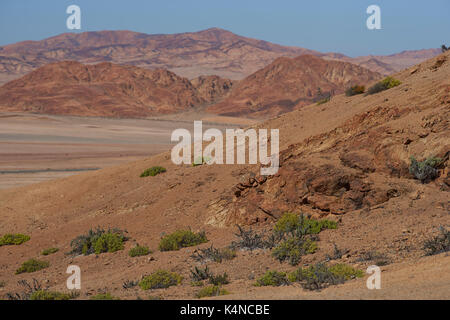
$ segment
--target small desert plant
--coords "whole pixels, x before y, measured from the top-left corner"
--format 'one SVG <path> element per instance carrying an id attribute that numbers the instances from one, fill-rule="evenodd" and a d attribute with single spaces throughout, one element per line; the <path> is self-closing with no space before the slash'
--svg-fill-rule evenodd
<path id="1" fill-rule="evenodd" d="M 165 171 L 167 170 L 163 167 L 159 166 L 155 166 L 150 168 L 145 170 L 145 171 L 141 173 L 140 177 L 156 176 L 157 175 L 161 173 L 167 172 Z"/>
<path id="2" fill-rule="evenodd" d="M 207 265 L 206 267 L 202 269 L 202 268 L 195 267 L 194 270 L 191 270 L 191 279 L 195 282 L 201 281 L 209 279 L 212 275 Z"/>
<path id="3" fill-rule="evenodd" d="M 139 284 L 139 281 L 127 280 L 123 282 L 122 287 L 125 289 L 129 289 L 135 287 Z"/>
<path id="4" fill-rule="evenodd" d="M 324 219 L 322 220 L 317 220 L 305 218 L 303 215 L 298 215 L 294 213 L 285 213 L 277 222 L 274 226 L 273 231 L 277 234 L 284 234 L 291 233 L 299 229 L 301 229 L 304 234 L 316 234 L 320 233 L 324 229 L 337 229 L 337 224 L 336 222 Z"/>
<path id="5" fill-rule="evenodd" d="M 281 262 L 288 261 L 292 265 L 297 265 L 300 261 L 302 256 L 308 254 L 314 253 L 317 249 L 317 245 L 315 241 L 298 236 L 294 236 L 284 240 L 275 247 L 272 252 L 272 256 Z"/>
<path id="6" fill-rule="evenodd" d="M 150 254 L 151 252 L 148 247 L 144 246 L 140 246 L 138 243 L 135 247 L 129 250 L 129 253 L 128 253 L 130 257 L 143 256 Z"/>
<path id="7" fill-rule="evenodd" d="M 16 274 L 26 273 L 30 273 L 38 271 L 46 268 L 49 267 L 50 263 L 46 261 L 42 261 L 34 259 L 32 259 L 25 261 L 21 266 L 21 267 L 16 270 Z"/>
<path id="8" fill-rule="evenodd" d="M 364 253 L 358 258 L 358 261 L 362 262 L 369 261 L 378 266 L 384 266 L 390 264 L 390 261 L 387 255 L 373 251 L 369 251 Z"/>
<path id="9" fill-rule="evenodd" d="M 222 248 L 220 249 L 214 248 L 212 244 L 211 247 L 205 249 L 201 249 L 195 250 L 191 257 L 193 260 L 201 262 L 212 261 L 220 263 L 225 260 L 231 260 L 235 258 L 236 256 L 236 252 L 234 249 L 228 248 Z"/>
<path id="10" fill-rule="evenodd" d="M 50 248 L 43 250 L 41 253 L 41 255 L 45 255 L 44 256 L 52 254 L 57 252 L 60 250 L 57 248 Z"/>
<path id="11" fill-rule="evenodd" d="M 178 230 L 171 234 L 164 236 L 161 240 L 159 246 L 159 251 L 173 251 L 178 250 L 185 247 L 195 246 L 204 243 L 208 241 L 204 232 L 195 233 L 189 230 Z"/>
<path id="12" fill-rule="evenodd" d="M 256 286 L 275 286 L 288 285 L 289 281 L 286 276 L 286 273 L 284 272 L 271 271 L 267 271 L 262 277 L 258 279 L 255 285 Z"/>
<path id="13" fill-rule="evenodd" d="M 30 297 L 30 300 L 69 300 L 77 298 L 79 295 L 79 293 L 68 293 L 70 294 L 53 291 L 43 290 L 39 290 L 33 292 Z"/>
<path id="14" fill-rule="evenodd" d="M 228 274 L 226 273 L 221 274 L 223 275 L 210 275 L 209 280 L 210 283 L 214 285 L 224 285 L 229 283 Z"/>
<path id="15" fill-rule="evenodd" d="M 445 52 L 450 49 L 450 47 L 447 47 L 444 43 L 441 47 L 441 51 L 444 52 Z"/>
<path id="16" fill-rule="evenodd" d="M 164 288 L 168 288 L 168 287 L 177 285 L 182 282 L 182 277 L 176 273 L 166 271 L 162 270 L 159 270 L 147 276 L 140 281 L 139 286 L 144 290 Z"/>
<path id="17" fill-rule="evenodd" d="M 0 281 L 0 288 L 1 288 L 5 287 L 6 283 L 5 281 Z"/>
<path id="18" fill-rule="evenodd" d="M 445 229 L 443 226 L 440 226 L 440 234 L 437 236 L 433 238 L 426 241 L 425 240 L 424 247 L 423 247 L 426 252 L 426 255 L 434 255 L 450 251 L 450 231 Z"/>
<path id="19" fill-rule="evenodd" d="M 377 93 L 386 90 L 390 89 L 397 86 L 401 84 L 402 83 L 398 80 L 392 77 L 389 76 L 384 79 L 376 83 L 376 84 L 369 88 L 367 94 L 369 95 Z"/>
<path id="20" fill-rule="evenodd" d="M 229 294 L 226 290 L 221 288 L 220 286 L 212 285 L 213 286 L 208 286 L 201 289 L 196 295 L 197 298 L 210 297 L 219 296 Z"/>
<path id="21" fill-rule="evenodd" d="M 100 293 L 96 295 L 90 297 L 90 300 L 120 300 L 120 298 L 113 296 L 109 293 Z"/>
<path id="22" fill-rule="evenodd" d="M 231 248 L 235 249 L 237 248 L 249 250 L 272 248 L 274 245 L 275 240 L 267 239 L 261 234 L 251 229 L 245 230 L 238 225 L 238 230 L 239 232 L 234 235 L 240 240 L 236 241 L 232 241 Z"/>
<path id="23" fill-rule="evenodd" d="M 357 270 L 345 264 L 340 264 L 329 267 L 322 263 L 318 263 L 315 265 L 304 268 L 300 268 L 287 276 L 290 282 L 299 282 L 304 289 L 311 290 L 319 290 L 329 286 L 343 283 L 347 280 L 357 277 L 362 277 L 364 273 L 360 270 Z"/>
<path id="24" fill-rule="evenodd" d="M 5 234 L 4 236 L 0 238 L 0 247 L 4 245 L 19 245 L 30 240 L 30 236 L 22 234 Z"/>
<path id="25" fill-rule="evenodd" d="M 356 269 L 346 264 L 342 263 L 338 264 L 336 264 L 329 267 L 330 272 L 334 274 L 336 276 L 344 278 L 344 280 L 348 280 L 356 278 L 363 277 L 364 276 L 364 272 L 362 270 Z"/>
<path id="26" fill-rule="evenodd" d="M 438 177 L 439 173 L 436 168 L 441 164 L 442 159 L 434 157 L 430 157 L 425 160 L 421 162 L 417 161 L 412 155 L 410 159 L 411 162 L 409 168 L 409 172 L 417 179 L 424 183 L 428 182 Z"/>
<path id="27" fill-rule="evenodd" d="M 42 286 L 39 281 L 33 278 L 33 282 L 31 284 L 26 281 L 27 280 L 22 280 L 18 281 L 19 285 L 25 289 L 21 292 L 11 293 L 10 292 L 6 294 L 7 299 L 10 300 L 29 300 L 31 296 L 34 292 L 42 290 Z"/>
<path id="28" fill-rule="evenodd" d="M 336 260 L 341 259 L 344 253 L 347 252 L 348 252 L 348 250 L 344 251 L 346 250 L 339 249 L 335 243 L 333 243 L 334 248 L 333 250 L 333 254 L 331 255 L 327 254 L 326 256 L 326 260 L 328 261 L 332 260 Z"/>
<path id="29" fill-rule="evenodd" d="M 345 91 L 346 96 L 352 96 L 364 93 L 365 89 L 365 87 L 364 86 L 356 85 L 349 88 Z"/>
<path id="30" fill-rule="evenodd" d="M 95 253 L 98 254 L 106 252 L 115 252 L 124 249 L 124 243 L 127 239 L 124 235 L 124 231 L 117 229 L 109 229 L 108 231 L 98 228 L 95 230 L 89 230 L 87 234 L 79 236 L 73 240 L 71 242 L 72 249 L 71 254 L 80 254 L 87 255 Z"/>

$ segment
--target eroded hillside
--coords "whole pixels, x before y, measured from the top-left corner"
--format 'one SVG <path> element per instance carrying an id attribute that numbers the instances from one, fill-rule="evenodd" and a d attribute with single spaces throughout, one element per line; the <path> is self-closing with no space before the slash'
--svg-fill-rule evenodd
<path id="1" fill-rule="evenodd" d="M 19 291 L 18 280 L 36 278 L 52 290 L 65 291 L 66 269 L 69 264 L 79 265 L 83 273 L 81 299 L 106 291 L 122 298 L 151 297 L 160 296 L 166 298 L 193 298 L 200 288 L 191 285 L 190 270 L 195 266 L 204 266 L 191 257 L 195 249 L 212 246 L 222 248 L 236 240 L 236 224 L 267 233 L 274 223 L 286 210 L 337 222 L 337 229 L 324 230 L 318 237 L 316 252 L 301 257 L 300 266 L 328 260 L 332 263 L 345 263 L 362 270 L 374 263 L 370 258 L 375 252 L 387 261 L 382 268 L 383 290 L 367 290 L 364 277 L 317 292 L 308 291 L 296 284 L 277 288 L 254 287 L 255 281 L 268 270 L 293 271 L 296 267 L 274 260 L 270 249 L 237 250 L 235 258 L 229 261 L 206 263 L 215 274 L 227 272 L 230 282 L 224 287 L 231 293 L 228 298 L 355 298 L 448 298 L 449 278 L 449 257 L 444 253 L 426 258 L 423 247 L 426 240 L 436 236 L 439 226 L 448 227 L 450 210 L 448 199 L 449 181 L 448 172 L 450 92 L 450 54 L 446 53 L 396 75 L 402 84 L 391 89 L 371 95 L 336 96 L 323 105 L 309 105 L 261 124 L 256 127 L 280 129 L 281 167 L 277 175 L 262 179 L 258 176 L 259 166 L 229 165 L 176 166 L 171 161 L 169 152 L 145 160 L 53 181 L 0 192 L 0 233 L 24 233 L 31 236 L 30 240 L 19 246 L 0 246 L 0 279 L 6 283 L 1 293 Z M 68 255 L 71 240 L 97 226 L 125 229 L 129 238 L 124 250 L 96 255 Z M 164 252 L 157 250 L 161 235 L 188 227 L 195 231 L 204 230 L 209 241 L 199 246 Z M 179 273 L 184 279 L 180 284 L 169 288 L 145 291 L 136 287 L 126 289 L 121 285 L 128 280 L 136 280 L 159 269 L 163 269 Z M 440 158 L 437 179 L 422 184 L 409 173 L 410 155 L 422 160 L 432 156 Z M 25 260 L 38 257 L 49 262 L 50 267 L 34 273 L 15 275 L 15 271 Z M 155 252 L 147 256 L 132 258 L 126 252 L 137 243 L 147 245 Z M 142 171 L 153 166 L 164 166 L 167 171 L 154 177 L 140 178 Z M 43 258 L 38 254 L 47 247 L 61 248 L 56 254 Z M 333 254 L 336 247 L 345 252 L 339 257 Z"/>

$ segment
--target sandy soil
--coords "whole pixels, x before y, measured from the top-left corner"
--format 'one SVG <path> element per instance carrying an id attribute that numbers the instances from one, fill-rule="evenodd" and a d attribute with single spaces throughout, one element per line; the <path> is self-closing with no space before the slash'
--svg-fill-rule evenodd
<path id="1" fill-rule="evenodd" d="M 234 213 L 245 209 L 249 218 L 265 214 L 266 219 L 250 220 L 247 224 L 259 231 L 270 230 L 277 217 L 269 217 L 263 210 L 249 205 L 284 205 L 280 199 L 295 200 L 295 212 L 316 211 L 318 215 L 338 222 L 338 229 L 320 232 L 317 252 L 303 256 L 299 266 L 309 265 L 322 261 L 333 252 L 334 245 L 349 252 L 329 263 L 345 263 L 363 270 L 374 262 L 360 259 L 373 250 L 387 257 L 389 264 L 382 267 L 382 290 L 370 291 L 365 286 L 366 277 L 318 292 L 306 291 L 297 286 L 257 288 L 254 281 L 268 270 L 291 271 L 298 267 L 276 261 L 269 250 L 238 251 L 235 259 L 221 263 L 209 262 L 208 266 L 215 274 L 227 272 L 232 282 L 224 287 L 232 294 L 221 298 L 245 299 L 254 298 L 287 299 L 450 299 L 450 268 L 448 252 L 427 258 L 423 248 L 425 241 L 437 235 L 439 226 L 449 227 L 450 221 L 448 157 L 436 180 L 424 185 L 408 174 L 409 155 L 427 156 L 446 153 L 449 149 L 448 137 L 450 106 L 449 60 L 436 69 L 434 60 L 395 75 L 403 84 L 384 92 L 369 96 L 337 96 L 325 104 L 308 106 L 257 125 L 280 130 L 282 165 L 278 174 L 269 178 L 266 182 L 237 197 L 232 190 L 251 173 L 259 172 L 259 165 L 228 165 L 176 166 L 170 159 L 170 151 L 143 159 L 55 180 L 0 191 L 0 233 L 25 233 L 31 236 L 31 240 L 19 246 L 0 246 L 0 280 L 5 282 L 4 288 L 0 288 L 0 296 L 21 290 L 18 281 L 36 279 L 51 290 L 66 291 L 67 266 L 73 264 L 80 266 L 82 273 L 81 300 L 100 292 L 109 292 L 123 299 L 149 298 L 159 296 L 165 299 L 193 299 L 199 288 L 191 285 L 190 270 L 199 264 L 190 257 L 196 249 L 210 246 L 223 247 L 236 240 Z M 325 197 L 319 190 L 313 189 L 322 199 L 313 205 L 303 198 L 304 181 L 295 179 L 304 168 L 317 174 L 309 180 L 319 179 L 323 189 L 333 187 L 339 174 L 346 172 L 379 198 L 375 205 L 368 201 L 358 208 L 339 213 L 317 209 L 338 196 Z M 129 238 L 123 251 L 76 257 L 69 254 L 71 240 L 97 226 L 125 229 Z M 183 228 L 205 230 L 209 243 L 176 251 L 162 252 L 157 249 L 161 236 Z M 185 278 L 180 285 L 164 289 L 145 291 L 137 287 L 125 290 L 121 285 L 127 280 L 135 281 L 159 269 L 163 269 L 179 273 Z M 33 273 L 14 275 L 18 267 L 32 257 L 50 262 L 50 267 Z M 359 166 L 350 168 L 338 155 L 365 151 L 372 159 L 365 170 L 363 156 L 354 162 Z M 127 251 L 137 243 L 148 246 L 155 252 L 147 256 L 131 258 Z M 141 171 L 156 165 L 164 166 L 168 171 L 154 177 L 140 178 Z M 59 247 L 58 253 L 44 257 L 39 252 L 48 247 Z M 317 170 L 323 162 L 333 168 L 335 175 Z M 356 198 L 359 194 L 350 181 L 347 191 Z M 264 204 L 257 197 L 249 198 L 254 193 L 266 196 Z"/>

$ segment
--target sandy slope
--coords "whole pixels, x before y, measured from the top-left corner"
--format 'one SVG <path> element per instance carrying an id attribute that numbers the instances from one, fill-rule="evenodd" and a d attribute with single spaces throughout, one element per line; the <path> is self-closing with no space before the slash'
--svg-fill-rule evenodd
<path id="1" fill-rule="evenodd" d="M 258 126 L 280 129 L 282 165 L 279 173 L 261 186 L 263 198 L 258 197 L 252 188 L 236 199 L 232 187 L 260 168 L 254 166 L 177 166 L 171 163 L 169 153 L 160 154 L 144 160 L 15 189 L 0 191 L 0 233 L 19 232 L 30 234 L 32 239 L 21 246 L 0 248 L 0 279 L 7 282 L 1 293 L 18 290 L 17 280 L 37 278 L 50 288 L 63 290 L 66 278 L 65 270 L 69 264 L 78 264 L 82 270 L 82 298 L 105 290 L 124 298 L 161 296 L 167 299 L 192 298 L 198 289 L 189 284 L 189 271 L 196 263 L 189 257 L 196 248 L 188 248 L 175 252 L 157 252 L 148 257 L 130 258 L 126 252 L 136 242 L 147 245 L 156 250 L 161 234 L 189 226 L 194 230 L 206 230 L 209 241 L 219 248 L 234 240 L 235 222 L 251 224 L 256 228 L 268 228 L 274 219 L 255 209 L 251 209 L 251 204 L 272 204 L 275 208 L 283 203 L 295 211 L 303 211 L 315 216 L 326 216 L 339 221 L 338 230 L 326 230 L 320 234 L 319 249 L 315 254 L 304 256 L 301 265 L 321 261 L 333 251 L 333 244 L 350 252 L 340 260 L 365 270 L 371 261 L 359 262 L 360 255 L 372 250 L 385 254 L 393 264 L 383 267 L 382 289 L 375 292 L 367 290 L 363 278 L 318 293 L 305 291 L 295 286 L 282 288 L 254 288 L 254 281 L 268 269 L 288 271 L 294 267 L 274 261 L 269 251 L 260 250 L 252 252 L 239 251 L 237 259 L 222 263 L 209 263 L 213 272 L 228 272 L 232 282 L 225 287 L 234 294 L 228 298 L 280 298 L 284 299 L 331 298 L 431 298 L 448 299 L 450 295 L 450 270 L 447 254 L 424 258 L 423 242 L 437 233 L 437 226 L 449 224 L 448 159 L 441 171 L 441 176 L 435 181 L 424 185 L 408 176 L 407 169 L 410 155 L 445 155 L 449 149 L 448 124 L 450 108 L 449 52 L 395 76 L 403 81 L 400 86 L 372 96 L 336 97 L 324 105 L 311 105 L 269 121 Z M 331 209 L 324 211 L 325 201 L 296 202 L 302 194 L 300 189 L 303 168 L 315 173 L 315 185 L 332 185 L 343 173 L 369 185 L 373 198 L 362 197 L 360 208 L 351 208 L 342 213 Z M 99 255 L 73 257 L 64 255 L 70 248 L 70 240 L 98 225 L 125 228 L 131 238 L 124 251 Z M 186 278 L 180 286 L 148 292 L 139 289 L 123 290 L 122 283 L 126 280 L 135 280 L 159 268 L 180 272 Z M 51 246 L 62 248 L 57 254 L 42 258 L 51 262 L 50 268 L 32 274 L 14 275 L 14 271 L 26 259 L 39 256 L 41 250 Z M 356 161 L 356 165 L 368 163 L 374 171 L 348 167 L 340 155 L 364 152 L 371 161 Z M 152 165 L 164 165 L 168 172 L 152 178 L 138 178 L 141 172 Z M 349 193 L 325 197 L 324 190 L 314 194 L 328 200 L 331 206 L 346 200 Z M 247 214 L 244 218 L 236 213 L 238 208 L 243 208 Z M 332 171 L 321 171 L 323 163 L 332 167 Z M 347 192 L 358 192 L 351 182 Z"/>

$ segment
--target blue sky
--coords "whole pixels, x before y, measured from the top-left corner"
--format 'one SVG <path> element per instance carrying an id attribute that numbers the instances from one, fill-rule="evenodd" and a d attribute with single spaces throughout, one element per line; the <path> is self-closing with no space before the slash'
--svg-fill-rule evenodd
<path id="1" fill-rule="evenodd" d="M 212 27 L 223 28 L 240 35 L 261 39 L 284 45 L 298 46 L 325 52 L 339 52 L 352 56 L 372 54 L 389 54 L 407 50 L 439 47 L 444 43 L 450 46 L 450 0 L 317 0 L 313 1 L 289 0 L 158 0 L 70 0 L 0 0 L 0 46 L 25 40 L 38 40 L 66 32 L 75 32 L 66 29 L 66 7 L 71 4 L 80 5 L 82 16 L 82 31 L 111 30 L 129 30 L 147 33 L 173 33 L 203 30 Z M 368 30 L 366 26 L 366 8 L 372 4 L 380 5 L 382 30 Z"/>

